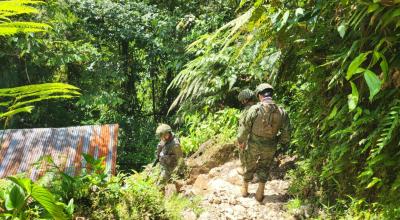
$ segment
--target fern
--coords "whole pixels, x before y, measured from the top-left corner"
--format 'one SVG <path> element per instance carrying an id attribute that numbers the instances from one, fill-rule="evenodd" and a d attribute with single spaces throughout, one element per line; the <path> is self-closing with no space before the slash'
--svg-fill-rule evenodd
<path id="1" fill-rule="evenodd" d="M 179 72 L 168 88 L 179 88 L 179 94 L 171 105 L 170 110 L 185 102 L 201 97 L 213 96 L 226 93 L 226 89 L 231 90 L 240 79 L 259 81 L 267 77 L 274 79 L 273 75 L 278 71 L 277 64 L 280 59 L 280 53 L 273 42 L 275 37 L 271 31 L 275 25 L 267 15 L 272 10 L 271 6 L 265 5 L 261 5 L 262 1 L 257 1 L 260 2 L 256 4 L 240 16 L 224 25 L 213 33 L 204 35 L 187 47 L 187 53 L 196 53 L 197 57 L 185 65 L 185 69 Z M 239 71 L 232 68 L 239 66 Z M 246 2 L 242 0 L 242 5 Z"/>
<path id="2" fill-rule="evenodd" d="M 378 148 L 374 152 L 374 154 L 377 154 L 381 152 L 383 148 L 389 144 L 391 142 L 396 131 L 396 129 L 398 129 L 400 125 L 400 100 L 395 100 L 393 105 L 388 112 L 384 118 L 382 122 L 383 126 L 383 128 L 381 132 L 380 137 L 377 142 L 377 144 Z"/>
<path id="3" fill-rule="evenodd" d="M 34 107 L 33 104 L 37 102 L 52 99 L 66 98 L 67 99 L 79 96 L 78 88 L 71 85 L 60 83 L 47 83 L 45 84 L 29 85 L 13 88 L 0 89 L 0 119 L 7 119 L 18 113 L 31 112 Z M 40 11 L 29 5 L 39 4 L 43 4 L 43 1 L 27 0 L 11 0 L 7 1 L 0 1 L 0 36 L 11 35 L 18 33 L 46 32 L 51 26 L 42 23 L 22 21 L 13 21 L 8 17 L 24 14 L 36 14 Z"/>
<path id="4" fill-rule="evenodd" d="M 0 1 L 0 36 L 4 36 L 11 35 L 18 33 L 28 33 L 41 32 L 45 32 L 50 29 L 50 26 L 46 24 L 34 22 L 21 22 L 11 21 L 10 17 L 23 14 L 38 14 L 39 10 L 29 5 L 36 4 L 43 4 L 43 1 L 27 0 L 10 0 L 8 1 Z"/>
<path id="5" fill-rule="evenodd" d="M 18 113 L 27 112 L 31 112 L 34 107 L 33 104 L 37 102 L 52 99 L 56 99 L 65 98 L 67 99 L 76 97 L 80 95 L 78 88 L 71 85 L 60 83 L 45 83 L 47 84 L 28 85 L 14 88 L 0 89 L 0 106 L 6 109 L 5 113 L 0 111 L 0 119 L 10 117 Z"/>

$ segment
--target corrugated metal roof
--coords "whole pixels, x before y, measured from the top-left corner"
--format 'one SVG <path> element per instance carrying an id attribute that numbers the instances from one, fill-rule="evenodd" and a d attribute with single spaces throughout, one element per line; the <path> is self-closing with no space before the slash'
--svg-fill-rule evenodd
<path id="1" fill-rule="evenodd" d="M 86 167 L 85 160 L 83 160 L 82 153 L 90 154 L 96 158 L 105 157 L 105 163 L 107 172 L 115 174 L 118 128 L 117 124 L 111 125 L 100 125 L 57 128 L 16 129 L 0 130 L 0 178 L 2 178 L 23 172 L 26 172 L 31 179 L 35 179 L 43 174 L 43 169 L 37 168 L 33 165 L 43 156 L 49 155 L 59 167 L 63 168 L 69 175 L 77 175 L 83 167 Z"/>

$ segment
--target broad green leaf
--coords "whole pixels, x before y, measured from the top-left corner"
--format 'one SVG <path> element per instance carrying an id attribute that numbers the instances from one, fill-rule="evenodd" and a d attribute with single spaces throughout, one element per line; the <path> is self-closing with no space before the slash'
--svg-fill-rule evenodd
<path id="1" fill-rule="evenodd" d="M 351 63 L 349 66 L 346 76 L 346 79 L 348 80 L 352 79 L 351 78 L 357 70 L 361 64 L 365 61 L 369 53 L 372 53 L 370 52 L 365 52 L 367 53 L 362 53 L 355 58 Z"/>
<path id="2" fill-rule="evenodd" d="M 372 101 L 375 95 L 380 91 L 381 87 L 381 81 L 377 75 L 373 72 L 369 70 L 366 70 L 364 73 L 364 77 L 366 81 L 369 88 L 370 93 L 369 100 Z"/>
<path id="3" fill-rule="evenodd" d="M 348 95 L 348 102 L 349 110 L 350 112 L 354 110 L 357 106 L 359 98 L 359 95 L 358 90 L 356 86 L 353 82 L 350 82 L 352 89 L 352 93 Z"/>
<path id="4" fill-rule="evenodd" d="M 54 219 L 59 220 L 66 220 L 67 218 L 65 214 L 62 206 L 56 204 L 56 202 L 52 194 L 46 189 L 36 184 L 33 184 L 31 196 L 40 204 L 42 205 L 45 210 L 49 212 L 49 213 Z"/>
<path id="5" fill-rule="evenodd" d="M 19 185 L 14 185 L 10 192 L 10 193 L 5 195 L 5 206 L 7 210 L 12 210 L 19 209 L 24 206 L 25 202 L 25 194 L 21 187 L 17 186 Z"/>
<path id="6" fill-rule="evenodd" d="M 10 176 L 11 177 L 6 177 L 10 180 L 19 186 L 23 189 L 25 189 L 23 190 L 29 194 L 27 195 L 31 194 L 32 182 L 29 178 L 18 178 Z"/>
<path id="7" fill-rule="evenodd" d="M 337 32 L 338 31 L 341 38 L 343 38 L 345 34 L 347 29 L 347 25 L 346 24 L 342 24 L 337 28 Z"/>

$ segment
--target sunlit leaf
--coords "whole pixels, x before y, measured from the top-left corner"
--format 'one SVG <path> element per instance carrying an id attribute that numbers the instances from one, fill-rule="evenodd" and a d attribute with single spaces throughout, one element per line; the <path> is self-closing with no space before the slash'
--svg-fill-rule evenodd
<path id="1" fill-rule="evenodd" d="M 341 38 L 343 38 L 345 34 L 347 29 L 347 25 L 343 24 L 339 25 L 338 29 L 337 29 Z"/>
<path id="2" fill-rule="evenodd" d="M 297 8 L 295 11 L 295 16 L 297 17 L 305 15 L 304 14 L 304 9 L 300 8 Z"/>
<path id="3" fill-rule="evenodd" d="M 372 188 L 374 186 L 378 183 L 382 181 L 380 178 L 373 177 L 373 180 L 368 184 L 366 188 L 369 189 L 367 188 Z"/>
<path id="4" fill-rule="evenodd" d="M 59 220 L 66 220 L 67 218 L 64 212 L 64 210 L 62 206 L 56 204 L 56 201 L 51 193 L 46 189 L 36 184 L 33 184 L 31 196 L 46 209 L 54 219 Z"/>
<path id="5" fill-rule="evenodd" d="M 375 95 L 380 91 L 381 87 L 381 81 L 377 75 L 373 72 L 369 70 L 366 70 L 364 73 L 364 77 L 366 81 L 369 88 L 370 93 L 369 100 L 372 101 Z"/>
<path id="6" fill-rule="evenodd" d="M 14 185 L 10 192 L 10 193 L 5 195 L 5 208 L 8 210 L 20 209 L 25 203 L 25 194 L 21 187 Z"/>
<path id="7" fill-rule="evenodd" d="M 280 31 L 286 24 L 288 20 L 290 13 L 289 9 L 288 11 L 286 11 L 282 17 L 281 22 L 280 20 L 280 25 L 277 30 L 278 31 Z"/>
<path id="8" fill-rule="evenodd" d="M 31 192 L 32 185 L 32 181 L 28 178 L 18 178 L 10 176 L 11 177 L 6 177 L 10 180 L 19 186 L 23 189 L 28 193 L 28 196 Z"/>
<path id="9" fill-rule="evenodd" d="M 348 101 L 349 111 L 353 111 L 357 106 L 358 105 L 359 95 L 358 90 L 356 86 L 353 82 L 350 82 L 352 90 L 352 93 L 348 95 Z"/>
<path id="10" fill-rule="evenodd" d="M 365 52 L 367 53 L 362 53 L 355 58 L 350 64 L 346 74 L 346 78 L 347 80 L 351 79 L 354 74 L 362 63 L 366 60 L 367 57 L 370 52 Z"/>

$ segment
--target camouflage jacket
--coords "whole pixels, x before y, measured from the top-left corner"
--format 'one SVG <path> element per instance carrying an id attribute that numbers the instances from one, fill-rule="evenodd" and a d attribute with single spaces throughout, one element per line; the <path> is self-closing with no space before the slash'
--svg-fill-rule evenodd
<path id="1" fill-rule="evenodd" d="M 239 127 L 243 125 L 245 120 L 246 114 L 247 116 L 248 110 L 249 110 L 251 106 L 249 105 L 250 106 L 245 106 L 245 107 L 242 111 L 239 117 L 239 122 L 238 120 L 239 124 Z"/>
<path id="2" fill-rule="evenodd" d="M 179 139 L 173 135 L 170 141 L 166 142 L 162 141 L 161 140 L 157 146 L 156 158 L 158 158 L 160 163 L 163 166 L 170 167 L 174 167 L 178 164 L 179 159 L 183 157 L 183 154 L 180 145 Z"/>
<path id="3" fill-rule="evenodd" d="M 290 141 L 290 122 L 287 114 L 284 109 L 276 105 L 272 99 L 265 99 L 265 100 L 254 105 L 250 107 L 246 114 L 239 125 L 238 134 L 237 138 L 239 143 L 244 143 L 248 141 L 255 140 L 259 140 L 263 141 L 265 140 L 270 141 L 275 144 L 279 142 L 285 144 Z M 267 106 L 266 105 L 276 109 L 274 112 L 274 116 L 272 120 L 270 119 L 273 128 L 278 130 L 274 133 L 275 137 L 268 138 L 262 137 L 255 135 L 255 131 L 259 131 L 263 129 L 259 127 L 261 123 L 255 123 L 257 118 L 259 118 L 263 109 L 263 106 Z M 269 120 L 266 118 L 262 118 L 262 120 Z M 266 117 L 270 116 L 270 114 L 266 114 Z"/>

